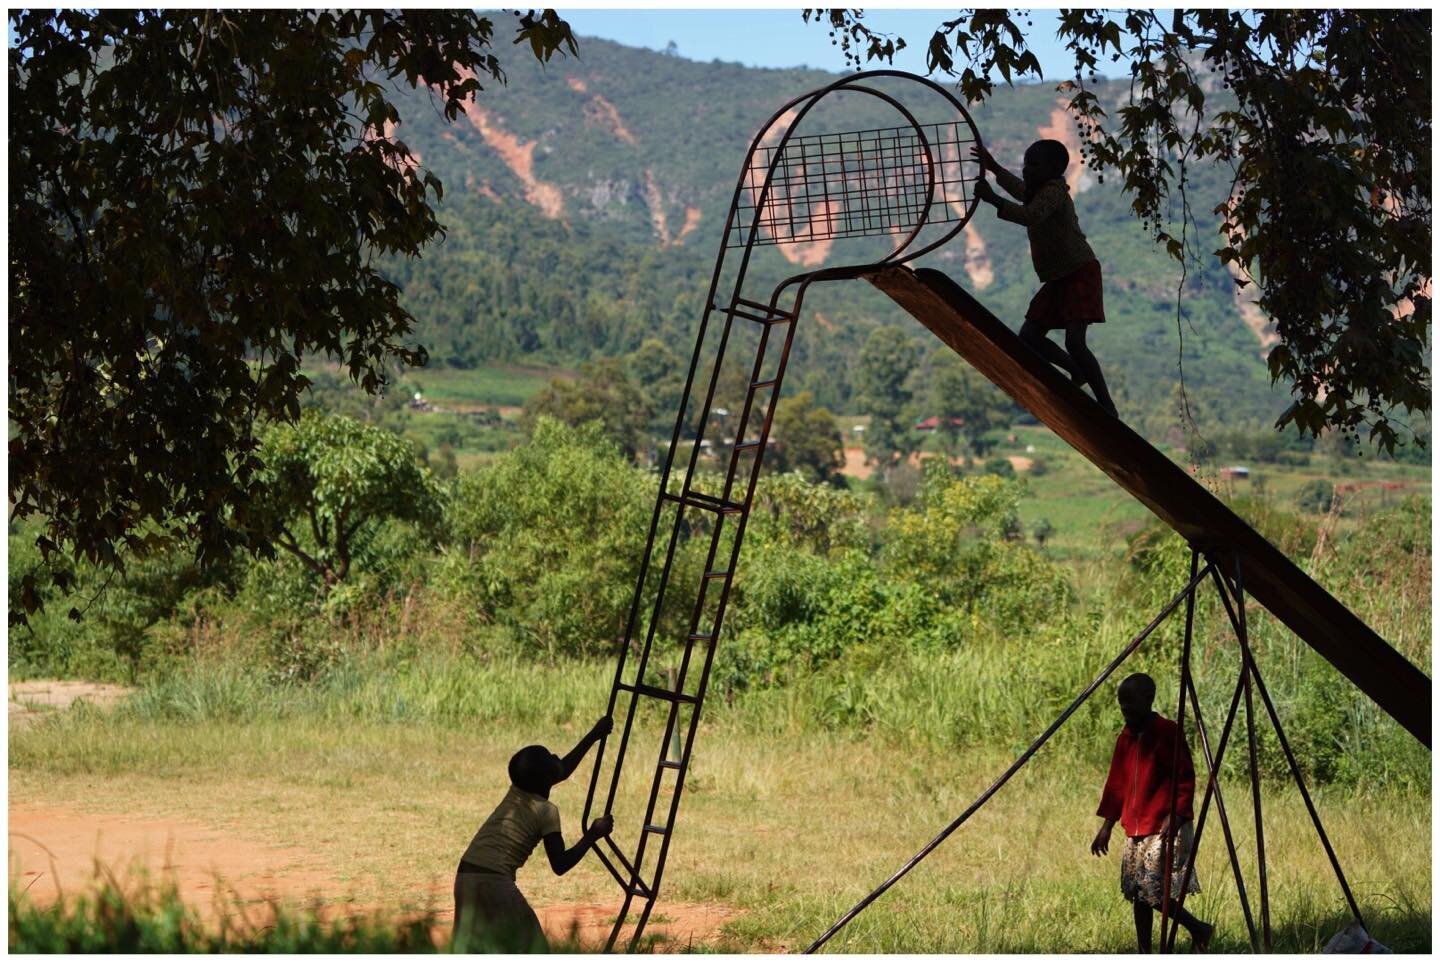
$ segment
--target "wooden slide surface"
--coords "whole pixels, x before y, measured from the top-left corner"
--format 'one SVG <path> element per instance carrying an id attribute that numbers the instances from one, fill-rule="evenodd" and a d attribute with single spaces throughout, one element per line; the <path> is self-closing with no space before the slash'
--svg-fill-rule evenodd
<path id="1" fill-rule="evenodd" d="M 1427 747 L 1431 744 L 1431 680 L 1185 471 L 1122 422 L 1107 415 L 1094 400 L 1020 340 L 1019 336 L 943 273 L 894 266 L 866 277 L 967 361 L 1170 526 L 1232 574 L 1241 563 L 1244 589 Z"/>

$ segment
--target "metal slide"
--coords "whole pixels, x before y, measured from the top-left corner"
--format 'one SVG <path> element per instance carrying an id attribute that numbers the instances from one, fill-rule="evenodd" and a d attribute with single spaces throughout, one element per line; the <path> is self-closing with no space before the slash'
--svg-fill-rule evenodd
<path id="1" fill-rule="evenodd" d="M 866 277 L 939 338 L 1188 541 L 1229 570 L 1243 561 L 1248 592 L 1428 748 L 1431 741 L 1431 680 L 1191 476 L 1120 421 L 1109 416 L 1086 394 L 1019 339 L 1018 335 L 945 274 L 931 270 L 889 266 Z"/>

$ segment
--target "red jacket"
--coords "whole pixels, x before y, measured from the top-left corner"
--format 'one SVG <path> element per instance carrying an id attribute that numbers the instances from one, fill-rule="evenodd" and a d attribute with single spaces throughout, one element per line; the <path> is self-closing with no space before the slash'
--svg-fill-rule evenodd
<path id="1" fill-rule="evenodd" d="M 1128 836 L 1143 836 L 1159 832 L 1169 812 L 1171 786 L 1176 783 L 1176 825 L 1181 826 L 1193 818 L 1195 773 L 1188 747 L 1182 737 L 1179 743 L 1179 754 L 1175 753 L 1176 723 L 1156 714 L 1145 729 L 1137 734 L 1127 725 L 1119 733 L 1097 814 L 1106 820 L 1119 820 Z"/>

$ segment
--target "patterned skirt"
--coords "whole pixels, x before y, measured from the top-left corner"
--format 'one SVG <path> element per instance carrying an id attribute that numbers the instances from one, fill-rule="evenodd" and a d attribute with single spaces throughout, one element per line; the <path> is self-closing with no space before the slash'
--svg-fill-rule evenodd
<path id="1" fill-rule="evenodd" d="M 1121 858 L 1121 890 L 1124 897 L 1133 902 L 1139 901 L 1156 908 L 1161 906 L 1164 884 L 1163 833 L 1137 837 L 1128 837 Z M 1188 822 L 1181 827 L 1172 847 L 1170 891 L 1172 900 L 1181 899 L 1185 869 L 1193 843 L 1193 825 Z M 1197 893 L 1201 891 L 1197 869 L 1192 871 L 1185 893 Z"/>

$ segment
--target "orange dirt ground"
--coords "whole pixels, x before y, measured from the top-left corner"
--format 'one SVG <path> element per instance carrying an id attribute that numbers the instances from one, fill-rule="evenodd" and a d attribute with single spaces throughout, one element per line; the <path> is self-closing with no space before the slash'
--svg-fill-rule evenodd
<path id="1" fill-rule="evenodd" d="M 281 847 L 194 820 L 139 818 L 127 814 L 87 812 L 78 807 L 32 805 L 9 799 L 9 863 L 11 880 L 33 903 L 43 906 L 93 889 L 100 880 L 111 879 L 127 890 L 144 882 L 174 882 L 186 903 L 208 921 L 239 913 L 253 923 L 264 923 L 271 901 L 307 906 L 323 901 L 323 914 L 341 916 L 394 909 L 352 901 L 346 884 L 335 877 L 323 855 L 292 847 Z M 647 933 L 662 951 L 718 943 L 722 927 L 739 914 L 728 905 L 658 902 Z M 85 698 L 104 706 L 128 692 L 124 687 L 72 682 L 43 681 L 11 684 L 11 725 L 25 725 L 39 715 Z M 552 942 L 575 938 L 588 949 L 604 943 L 619 902 L 537 905 L 537 914 Z M 430 879 L 419 888 L 431 895 L 436 912 L 435 940 L 447 941 L 452 920 L 451 880 Z"/>
<path id="2" fill-rule="evenodd" d="M 186 903 L 208 920 L 242 912 L 252 922 L 262 922 L 272 901 L 305 907 L 324 898 L 323 914 L 340 916 L 386 909 L 348 901 L 344 885 L 325 871 L 323 858 L 299 849 L 276 847 L 192 821 L 143 819 L 123 815 L 89 813 L 67 808 L 29 806 L 12 802 L 10 809 L 9 849 L 11 876 L 35 905 L 51 906 L 60 895 L 73 896 L 91 890 L 100 879 L 110 878 L 126 889 L 143 881 L 174 881 Z M 661 902 L 646 932 L 664 951 L 716 943 L 723 925 L 739 915 L 733 908 L 718 904 Z M 596 948 L 609 934 L 619 903 L 543 904 L 535 908 L 548 937 L 557 942 L 575 938 L 583 947 Z M 431 880 L 427 888 L 434 898 L 437 942 L 448 938 L 452 917 L 449 880 Z"/>

